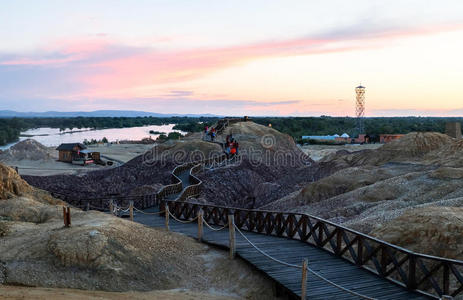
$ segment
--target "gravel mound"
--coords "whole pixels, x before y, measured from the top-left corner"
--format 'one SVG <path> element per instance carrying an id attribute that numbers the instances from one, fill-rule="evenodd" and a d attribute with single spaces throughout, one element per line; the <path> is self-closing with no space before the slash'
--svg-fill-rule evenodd
<path id="1" fill-rule="evenodd" d="M 0 161 L 8 161 L 31 160 L 35 161 L 44 160 L 52 160 L 57 159 L 57 155 L 56 151 L 50 149 L 38 142 L 32 139 L 27 139 L 12 146 L 12 147 L 0 154 Z"/>
<path id="2" fill-rule="evenodd" d="M 407 211 L 388 224 L 372 232 L 372 236 L 377 236 L 391 243 L 410 249 L 414 251 L 431 255 L 456 259 L 463 259 L 463 235 L 460 234 L 463 230 L 463 207 L 431 207 L 419 208 Z"/>

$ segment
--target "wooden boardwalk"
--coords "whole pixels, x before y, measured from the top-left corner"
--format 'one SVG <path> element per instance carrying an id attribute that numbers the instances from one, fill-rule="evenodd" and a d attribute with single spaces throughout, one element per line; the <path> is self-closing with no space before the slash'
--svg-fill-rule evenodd
<path id="1" fill-rule="evenodd" d="M 354 292 L 376 299 L 428 299 L 426 296 L 410 291 L 403 287 L 395 284 L 324 250 L 304 242 L 291 239 L 243 231 L 247 238 L 260 249 L 272 257 L 290 264 L 301 265 L 304 259 L 308 259 L 309 268 L 331 281 Z M 271 278 L 291 296 L 296 297 L 301 295 L 301 269 L 299 269 L 284 265 L 269 258 L 260 253 L 243 238 L 240 233 L 236 231 L 236 247 L 237 255 L 248 262 Z M 352 295 L 318 278 L 314 274 L 308 273 L 307 288 L 307 299 L 359 299 L 360 297 Z M 228 248 L 229 242 L 229 235 L 228 228 L 218 231 L 214 231 L 204 226 L 203 242 L 223 248 Z M 198 225 L 196 221 L 185 225 L 170 218 L 170 230 L 181 233 L 196 239 L 198 232 Z M 152 215 L 136 213 L 134 217 L 134 221 L 153 227 L 164 227 L 165 217 L 158 215 Z M 184 184 L 184 189 L 189 185 L 187 171 L 179 176 Z M 151 208 L 144 211 L 148 213 L 159 212 L 158 208 Z"/>

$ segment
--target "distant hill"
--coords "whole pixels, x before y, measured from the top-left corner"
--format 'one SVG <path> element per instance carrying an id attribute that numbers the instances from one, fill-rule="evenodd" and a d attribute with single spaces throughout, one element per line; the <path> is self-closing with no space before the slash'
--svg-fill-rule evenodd
<path id="1" fill-rule="evenodd" d="M 218 117 L 217 115 L 209 114 L 165 114 L 140 111 L 109 110 L 86 111 L 66 112 L 51 111 L 43 112 L 20 112 L 9 110 L 0 110 L 0 118 L 7 118 L 20 117 L 24 118 L 43 117 L 100 117 L 159 117 L 161 118 L 177 116 L 194 117 Z"/>

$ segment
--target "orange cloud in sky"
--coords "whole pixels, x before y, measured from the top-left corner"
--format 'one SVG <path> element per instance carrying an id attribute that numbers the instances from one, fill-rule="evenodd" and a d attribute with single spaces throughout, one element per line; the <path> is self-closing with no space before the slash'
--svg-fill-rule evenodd
<path id="1" fill-rule="evenodd" d="M 188 93 L 165 96 L 170 89 L 170 85 L 180 86 L 229 68 L 240 66 L 264 59 L 334 53 L 343 53 L 355 50 L 361 50 L 384 47 L 400 39 L 431 35 L 463 29 L 463 23 L 439 26 L 405 29 L 389 29 L 370 31 L 353 31 L 348 34 L 327 34 L 314 37 L 267 41 L 246 45 L 212 48 L 199 48 L 183 50 L 166 50 L 144 47 L 134 47 L 121 45 L 106 38 L 75 40 L 62 40 L 34 55 L 24 56 L 0 56 L 0 66 L 18 67 L 35 66 L 44 70 L 36 80 L 44 85 L 58 77 L 69 76 L 74 89 L 57 94 L 55 90 L 50 90 L 48 96 L 53 98 L 76 99 L 100 99 L 161 98 L 180 98 L 213 101 L 210 95 L 224 94 L 226 99 L 227 93 L 220 90 L 211 90 L 206 93 L 208 83 L 203 83 Z M 291 113 L 308 104 L 299 102 L 295 103 L 275 104 L 273 108 L 283 113 Z M 256 111 L 270 107 L 268 103 L 261 107 L 254 103 L 245 108 Z M 242 96 L 246 99 L 254 99 L 256 92 Z M 256 84 L 256 91 L 265 88 Z M 21 90 L 28 91 L 27 85 Z M 293 95 L 290 99 L 300 99 Z M 47 92 L 40 90 L 45 97 Z M 236 73 L 232 76 L 241 76 Z M 298 76 L 292 74 L 286 76 Z"/>

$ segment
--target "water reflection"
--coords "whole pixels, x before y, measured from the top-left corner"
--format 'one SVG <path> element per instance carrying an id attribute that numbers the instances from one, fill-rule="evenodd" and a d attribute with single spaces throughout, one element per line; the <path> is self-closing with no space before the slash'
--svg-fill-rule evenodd
<path id="1" fill-rule="evenodd" d="M 103 129 L 99 130 L 81 129 L 75 129 L 71 131 L 68 129 L 62 133 L 58 128 L 41 128 L 31 129 L 21 133 L 20 141 L 31 138 L 41 143 L 46 146 L 57 146 L 62 143 L 82 142 L 86 139 L 89 140 L 93 139 L 100 140 L 104 137 L 113 142 L 124 140 L 139 140 L 150 137 L 156 139 L 160 134 L 150 134 L 149 131 L 161 132 L 165 133 L 176 132 L 185 133 L 178 130 L 173 130 L 174 124 L 170 124 L 166 125 L 154 125 L 138 127 L 126 128 Z M 13 143 L 0 147 L 2 150 L 7 149 L 16 143 Z"/>

